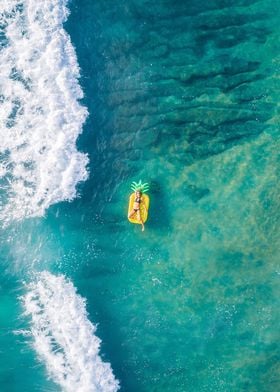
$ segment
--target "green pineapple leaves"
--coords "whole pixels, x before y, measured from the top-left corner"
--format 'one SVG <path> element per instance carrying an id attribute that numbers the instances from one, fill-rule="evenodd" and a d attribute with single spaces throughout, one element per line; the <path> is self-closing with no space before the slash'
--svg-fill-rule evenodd
<path id="1" fill-rule="evenodd" d="M 145 193 L 149 190 L 149 186 L 148 183 L 142 183 L 142 181 L 141 179 L 138 183 L 134 181 L 133 181 L 131 185 L 131 189 L 135 192 L 138 191 L 142 191 L 140 192 Z"/>

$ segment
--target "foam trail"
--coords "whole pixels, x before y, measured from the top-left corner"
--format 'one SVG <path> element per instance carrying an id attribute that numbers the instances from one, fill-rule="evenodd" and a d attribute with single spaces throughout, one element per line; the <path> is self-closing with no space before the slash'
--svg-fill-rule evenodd
<path id="1" fill-rule="evenodd" d="M 87 318 L 84 299 L 76 293 L 76 290 L 72 283 L 63 276 L 55 276 L 47 272 L 43 272 L 39 276 L 38 282 L 28 285 L 29 291 L 23 298 L 25 313 L 31 315 L 32 325 L 31 331 L 34 338 L 34 346 L 40 358 L 45 362 L 50 376 L 67 392 L 112 392 L 119 390 L 119 383 L 114 377 L 110 364 L 103 362 L 99 355 L 100 339 L 94 335 L 96 328 Z"/>
<path id="2" fill-rule="evenodd" d="M 77 151 L 76 141 L 88 112 L 78 101 L 84 96 L 78 83 L 79 69 L 75 52 L 68 35 L 62 27 L 68 16 L 67 0 L 1 0 L 0 5 L 0 170 L 0 219 L 6 221 L 33 216 L 42 216 L 47 208 L 52 204 L 64 200 L 72 200 L 76 195 L 76 185 L 87 178 L 87 156 Z"/>

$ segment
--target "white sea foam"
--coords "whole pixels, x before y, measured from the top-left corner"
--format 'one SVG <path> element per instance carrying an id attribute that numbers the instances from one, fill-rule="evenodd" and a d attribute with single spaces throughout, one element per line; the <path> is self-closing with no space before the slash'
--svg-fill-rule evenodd
<path id="1" fill-rule="evenodd" d="M 79 71 L 75 51 L 63 26 L 68 14 L 67 0 L 0 0 L 0 159 L 0 219 L 5 220 L 20 219 L 30 216 L 41 216 L 51 204 L 64 200 L 70 200 L 75 197 L 77 183 L 87 178 L 87 156 L 77 151 L 76 141 L 88 112 L 78 101 L 84 95 L 78 83 Z"/>
<path id="2" fill-rule="evenodd" d="M 55 276 L 47 272 L 40 273 L 38 282 L 28 285 L 29 292 L 23 298 L 26 314 L 31 315 L 32 323 L 31 331 L 34 338 L 34 346 L 40 358 L 45 362 L 50 376 L 67 392 L 111 392 L 119 390 L 119 384 L 113 375 L 110 363 L 104 363 L 100 357 L 99 353 L 100 339 L 94 335 L 96 328 L 87 318 L 84 299 L 76 293 L 76 290 L 72 283 L 63 276 Z"/>

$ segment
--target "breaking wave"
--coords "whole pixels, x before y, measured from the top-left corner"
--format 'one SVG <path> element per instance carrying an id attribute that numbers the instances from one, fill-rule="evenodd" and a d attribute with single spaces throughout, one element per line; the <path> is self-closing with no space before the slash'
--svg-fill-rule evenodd
<path id="1" fill-rule="evenodd" d="M 87 178 L 87 156 L 76 149 L 76 142 L 87 116 L 87 110 L 79 102 L 83 94 L 78 82 L 79 69 L 75 52 L 68 35 L 62 26 L 68 17 L 67 0 L 3 0 L 0 5 L 0 141 L 0 220 L 7 221 L 22 219 L 26 217 L 41 216 L 51 204 L 64 200 L 72 200 L 76 195 L 76 185 Z"/>
<path id="2" fill-rule="evenodd" d="M 46 364 L 49 375 L 56 382 L 67 392 L 113 392 L 119 390 L 119 383 L 114 376 L 110 364 L 103 362 L 99 354 L 100 339 L 95 336 L 96 327 L 88 320 L 85 305 L 85 300 L 78 294 L 72 283 L 63 276 L 55 276 L 47 272 L 43 272 L 39 276 L 38 281 L 28 285 L 29 292 L 23 297 L 25 313 L 31 317 L 31 331 L 34 347 L 40 359 Z"/>

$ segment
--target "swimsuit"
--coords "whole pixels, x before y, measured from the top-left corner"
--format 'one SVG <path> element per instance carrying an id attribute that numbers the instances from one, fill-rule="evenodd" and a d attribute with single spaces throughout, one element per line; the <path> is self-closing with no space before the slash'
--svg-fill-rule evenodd
<path id="1" fill-rule="evenodd" d="M 137 197 L 134 202 L 135 202 L 140 204 L 141 202 L 141 198 L 139 197 Z M 140 209 L 140 207 L 136 209 L 134 208 L 133 208 L 135 212 L 139 211 Z"/>

